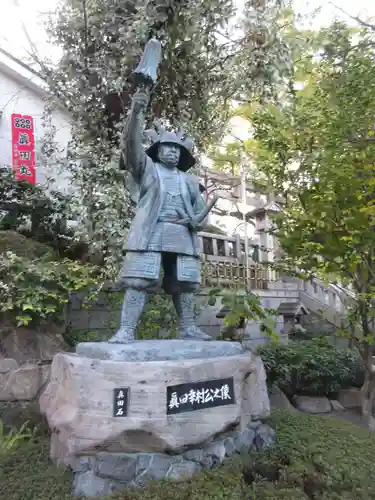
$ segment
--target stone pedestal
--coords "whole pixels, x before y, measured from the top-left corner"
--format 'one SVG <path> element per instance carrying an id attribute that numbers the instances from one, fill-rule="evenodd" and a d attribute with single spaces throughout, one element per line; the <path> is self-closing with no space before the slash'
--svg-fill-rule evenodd
<path id="1" fill-rule="evenodd" d="M 57 354 L 52 364 L 50 381 L 40 400 L 41 410 L 46 415 L 51 431 L 51 458 L 57 464 L 72 467 L 75 472 L 74 491 L 77 495 L 95 496 L 131 485 L 144 485 L 148 480 L 166 477 L 177 480 L 189 476 L 203 467 L 212 467 L 234 453 L 270 444 L 274 438 L 274 432 L 261 422 L 269 413 L 269 404 L 264 367 L 259 357 L 243 349 L 239 343 L 172 340 L 139 341 L 126 345 L 118 345 L 103 343 L 85 343 L 77 346 L 76 354 Z"/>

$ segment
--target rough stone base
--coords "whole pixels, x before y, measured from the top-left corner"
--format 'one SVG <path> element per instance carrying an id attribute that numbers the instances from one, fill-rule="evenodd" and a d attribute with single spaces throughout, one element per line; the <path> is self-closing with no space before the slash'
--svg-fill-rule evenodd
<path id="1" fill-rule="evenodd" d="M 238 355 L 244 352 L 242 345 L 238 342 L 216 341 L 207 342 L 194 340 L 171 339 L 166 341 L 156 340 L 146 340 L 136 341 L 126 344 L 112 344 L 105 342 L 87 342 L 81 343 L 76 346 L 76 354 L 93 359 L 117 361 L 138 362 L 177 360 L 210 359 L 220 357 L 225 357 Z"/>
<path id="2" fill-rule="evenodd" d="M 211 441 L 223 433 L 239 425 L 243 431 L 250 421 L 266 419 L 269 414 L 269 403 L 264 366 L 260 358 L 242 348 L 239 343 L 225 342 L 183 341 L 146 341 L 123 346 L 110 344 L 81 345 L 80 352 L 83 348 L 87 356 L 64 353 L 56 355 L 52 364 L 50 381 L 40 399 L 41 412 L 46 416 L 51 432 L 51 459 L 59 465 L 70 466 L 77 456 L 86 456 L 100 452 L 117 453 L 168 453 L 176 455 Z M 181 385 L 203 384 L 217 381 L 230 379 L 233 383 L 232 393 L 225 404 L 192 409 L 183 408 L 173 414 L 168 412 L 167 392 L 169 388 Z M 129 393 L 125 418 L 118 418 L 114 411 L 114 391 L 124 387 Z M 145 362 L 138 359 L 149 359 L 152 355 L 154 360 Z M 129 361 L 128 357 L 137 357 L 138 361 Z M 97 359 L 101 352 L 106 359 Z M 89 357 L 89 352 L 96 357 Z"/>
<path id="3" fill-rule="evenodd" d="M 204 447 L 192 449 L 178 455 L 173 455 L 162 453 L 101 453 L 91 456 L 81 456 L 76 459 L 72 467 L 75 474 L 73 485 L 73 496 L 97 497 L 109 494 L 125 488 L 138 487 L 145 487 L 150 480 L 158 480 L 166 478 L 173 481 L 179 481 L 188 478 L 203 469 L 210 469 L 222 463 L 225 459 L 237 454 L 246 453 L 254 449 L 258 451 L 273 445 L 275 441 L 275 432 L 268 425 L 258 421 L 252 421 L 243 432 L 238 431 L 214 441 Z"/>

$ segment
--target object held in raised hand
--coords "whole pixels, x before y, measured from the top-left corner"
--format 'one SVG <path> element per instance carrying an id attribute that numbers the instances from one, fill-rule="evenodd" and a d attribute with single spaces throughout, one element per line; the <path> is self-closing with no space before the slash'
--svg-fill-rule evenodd
<path id="1" fill-rule="evenodd" d="M 158 67 L 161 61 L 162 53 L 161 42 L 155 39 L 150 39 L 147 43 L 140 61 L 137 67 L 132 74 L 132 79 L 135 84 L 139 87 L 152 87 L 156 84 L 157 78 L 157 73 Z"/>
<path id="2" fill-rule="evenodd" d="M 162 50 L 160 41 L 151 38 L 147 43 L 140 61 L 138 65 L 131 75 L 131 79 L 138 88 L 138 92 L 141 89 L 145 91 L 148 96 L 152 87 L 156 84 L 157 78 L 157 72 L 162 56 Z M 124 180 L 127 184 L 132 186 L 132 190 L 133 192 L 135 183 L 130 173 Z M 122 151 L 120 162 L 119 170 L 126 170 L 125 161 Z M 124 129 L 126 132 L 130 117 L 129 115 L 125 124 Z M 144 108 L 141 107 L 140 114 L 141 119 L 143 120 L 143 116 Z M 139 192 L 134 195 L 134 202 L 139 198 Z"/>

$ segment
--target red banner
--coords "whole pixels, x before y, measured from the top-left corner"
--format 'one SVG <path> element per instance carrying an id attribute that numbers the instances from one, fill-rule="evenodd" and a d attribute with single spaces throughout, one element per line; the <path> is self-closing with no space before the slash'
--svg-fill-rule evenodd
<path id="1" fill-rule="evenodd" d="M 11 114 L 12 126 L 12 164 L 18 180 L 25 180 L 33 184 L 36 182 L 35 161 L 35 149 L 34 128 L 33 117 L 19 114 Z"/>

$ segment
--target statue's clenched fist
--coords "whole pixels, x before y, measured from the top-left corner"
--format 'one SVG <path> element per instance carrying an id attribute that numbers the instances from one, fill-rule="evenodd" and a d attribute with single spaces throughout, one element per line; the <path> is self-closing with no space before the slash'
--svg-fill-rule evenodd
<path id="1" fill-rule="evenodd" d="M 135 111 L 145 110 L 147 108 L 149 101 L 149 97 L 148 93 L 144 90 L 143 89 L 139 89 L 134 95 L 132 99 L 133 107 Z"/>

